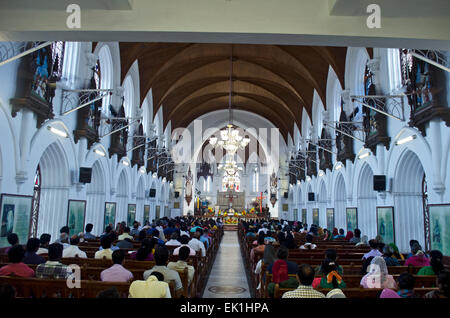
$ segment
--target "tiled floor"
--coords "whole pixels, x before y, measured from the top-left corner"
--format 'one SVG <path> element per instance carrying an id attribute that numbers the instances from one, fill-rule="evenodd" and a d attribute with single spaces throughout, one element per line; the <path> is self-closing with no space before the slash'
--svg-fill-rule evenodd
<path id="1" fill-rule="evenodd" d="M 238 241 L 237 231 L 225 231 L 223 238 L 221 243 L 203 295 L 203 298 L 250 298 L 250 294 L 243 262 Z"/>

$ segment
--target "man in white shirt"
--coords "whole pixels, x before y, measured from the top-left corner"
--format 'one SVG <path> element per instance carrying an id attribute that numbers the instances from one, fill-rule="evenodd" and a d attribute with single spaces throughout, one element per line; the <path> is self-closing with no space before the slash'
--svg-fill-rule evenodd
<path id="1" fill-rule="evenodd" d="M 44 254 L 48 254 L 48 247 L 51 239 L 51 235 L 46 233 L 45 233 L 40 236 L 40 247 L 36 253 L 37 255 Z"/>
<path id="2" fill-rule="evenodd" d="M 181 245 L 175 249 L 174 248 L 173 255 L 175 255 L 175 256 L 179 254 L 179 251 L 181 247 L 185 246 L 189 247 L 190 251 L 190 256 L 194 256 L 196 255 L 196 251 L 189 245 L 190 239 L 190 237 L 186 235 L 182 235 L 180 239 L 180 241 Z"/>
<path id="3" fill-rule="evenodd" d="M 130 235 L 130 229 L 129 227 L 125 227 L 124 232 L 124 233 L 119 236 L 118 239 L 120 241 L 125 240 L 123 239 L 128 238 L 132 240 L 134 239 L 133 236 Z"/>
<path id="4" fill-rule="evenodd" d="M 87 256 L 85 252 L 79 249 L 78 245 L 80 240 L 78 236 L 74 235 L 75 236 L 72 236 L 70 241 L 70 245 L 65 248 L 64 248 L 62 257 L 65 258 L 77 257 L 82 258 L 87 258 Z"/>
<path id="5" fill-rule="evenodd" d="M 206 256 L 206 250 L 204 244 L 204 243 L 199 240 L 201 235 L 200 231 L 196 231 L 194 234 L 194 238 L 191 239 L 188 244 L 190 247 L 196 251 L 202 250 L 201 251 L 202 258 Z"/>
<path id="6" fill-rule="evenodd" d="M 262 228 L 258 230 L 258 234 L 257 232 L 258 236 L 260 232 L 264 232 L 262 233 L 267 234 L 268 231 L 267 224 L 264 224 Z"/>
<path id="7" fill-rule="evenodd" d="M 178 234 L 179 233 L 176 232 L 172 233 L 171 238 L 171 239 L 164 244 L 167 246 L 180 246 L 181 244 L 179 240 L 178 242 Z"/>

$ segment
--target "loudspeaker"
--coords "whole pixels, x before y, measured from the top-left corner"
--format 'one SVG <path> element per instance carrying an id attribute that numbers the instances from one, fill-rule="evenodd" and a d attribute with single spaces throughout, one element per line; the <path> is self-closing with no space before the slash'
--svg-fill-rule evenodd
<path id="1" fill-rule="evenodd" d="M 315 201 L 315 193 L 311 192 L 309 192 L 308 195 L 308 201 Z"/>
<path id="2" fill-rule="evenodd" d="M 150 197 L 155 197 L 156 195 L 156 189 L 150 189 L 149 196 Z"/>
<path id="3" fill-rule="evenodd" d="M 374 175 L 373 180 L 373 190 L 376 191 L 386 191 L 386 176 L 384 175 Z"/>
<path id="4" fill-rule="evenodd" d="M 82 167 L 80 167 L 79 176 L 79 182 L 82 183 L 91 183 L 92 173 L 92 168 Z"/>
<path id="5" fill-rule="evenodd" d="M 284 192 L 284 198 L 287 199 L 288 199 L 288 192 Z"/>
<path id="6" fill-rule="evenodd" d="M 175 192 L 174 193 L 175 198 L 179 198 L 179 192 L 177 191 Z"/>

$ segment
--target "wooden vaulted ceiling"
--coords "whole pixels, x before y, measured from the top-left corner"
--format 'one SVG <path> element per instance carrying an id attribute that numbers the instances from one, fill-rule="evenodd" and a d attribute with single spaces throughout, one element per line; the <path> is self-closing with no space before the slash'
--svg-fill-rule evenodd
<path id="1" fill-rule="evenodd" d="M 162 43 L 136 43 L 120 42 L 122 82 L 133 63 L 138 60 L 139 69 L 141 105 L 149 90 L 152 89 L 154 117 L 161 106 L 163 106 L 164 128 L 170 120 L 173 129 L 187 126 L 198 117 L 209 112 L 228 108 L 230 87 L 231 59 L 232 55 L 232 108 L 255 113 L 267 119 L 278 127 L 286 140 L 289 133 L 293 135 L 294 123 L 301 127 L 303 107 L 312 118 L 312 107 L 314 90 L 316 90 L 326 109 L 326 88 L 329 66 L 333 68 L 343 88 L 347 47 L 288 46 L 266 45 L 216 44 Z"/>

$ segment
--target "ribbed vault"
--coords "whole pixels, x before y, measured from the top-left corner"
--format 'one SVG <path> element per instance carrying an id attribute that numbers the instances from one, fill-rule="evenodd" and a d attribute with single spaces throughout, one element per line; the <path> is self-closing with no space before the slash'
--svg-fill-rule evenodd
<path id="1" fill-rule="evenodd" d="M 120 43 L 122 82 L 133 62 L 137 60 L 139 67 L 141 104 L 150 89 L 152 89 L 154 115 L 163 106 L 164 127 L 171 121 L 173 129 L 186 126 L 200 115 L 216 110 L 228 108 L 228 96 L 230 92 L 230 76 L 232 71 L 232 108 L 254 112 L 266 118 L 279 128 L 284 137 L 293 134 L 294 124 L 301 128 L 303 107 L 312 118 L 312 106 L 315 89 L 326 109 L 326 85 L 329 67 L 333 68 L 343 88 L 347 48 L 333 47 L 259 45 L 223 44 L 155 43 Z"/>

